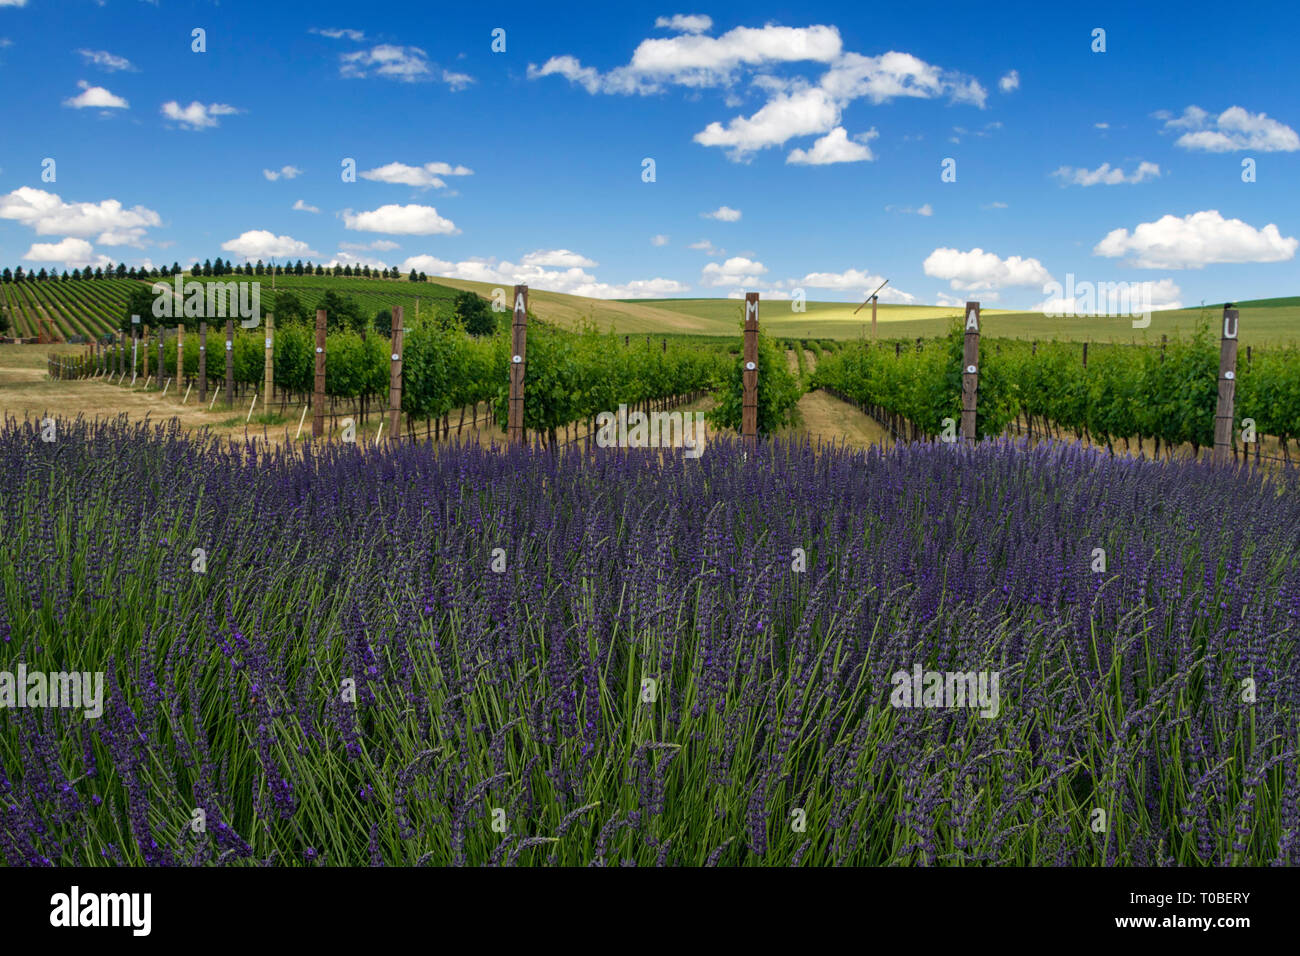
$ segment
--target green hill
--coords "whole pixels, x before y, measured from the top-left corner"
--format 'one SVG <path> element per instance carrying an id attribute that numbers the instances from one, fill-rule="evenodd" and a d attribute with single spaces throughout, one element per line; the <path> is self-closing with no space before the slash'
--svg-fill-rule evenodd
<path id="1" fill-rule="evenodd" d="M 609 301 L 532 288 L 529 296 L 530 310 L 543 321 L 569 329 L 588 323 L 621 334 L 736 336 L 742 328 L 743 300 L 724 298 L 692 298 Z M 1150 327 L 1136 330 L 1128 317 L 1051 318 L 1040 313 L 984 308 L 984 335 L 1023 339 L 1109 342 L 1158 341 L 1161 335 L 1188 334 L 1205 321 L 1216 331 L 1221 303 L 1153 313 Z M 511 285 L 434 277 L 428 282 L 310 275 L 274 277 L 274 289 L 293 291 L 309 309 L 330 289 L 357 299 L 366 314 L 401 304 L 410 316 L 448 307 L 458 291 L 470 290 L 490 299 L 498 288 L 509 298 Z M 107 327 L 130 280 L 77 283 L 25 283 L 21 291 L 11 284 L 1 296 L 20 329 L 33 328 L 35 316 L 48 310 L 68 332 Z M 789 300 L 764 299 L 759 307 L 762 328 L 776 337 L 850 340 L 870 336 L 870 307 L 859 309 L 856 302 L 806 302 L 806 312 L 793 312 Z M 1239 301 L 1242 344 L 1286 344 L 1300 341 L 1300 296 Z M 880 304 L 877 311 L 878 336 L 883 339 L 931 337 L 943 334 L 960 315 L 960 307 Z M 269 304 L 272 280 L 262 276 L 263 300 Z M 219 281 L 233 281 L 244 277 L 226 276 Z"/>

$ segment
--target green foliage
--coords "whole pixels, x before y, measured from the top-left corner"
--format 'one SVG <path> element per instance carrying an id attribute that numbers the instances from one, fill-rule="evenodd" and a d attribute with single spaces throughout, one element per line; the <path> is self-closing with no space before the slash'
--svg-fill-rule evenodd
<path id="1" fill-rule="evenodd" d="M 274 340 L 273 373 L 277 385 L 294 393 L 303 394 L 311 391 L 314 386 L 314 334 L 301 324 L 276 329 Z"/>
<path id="2" fill-rule="evenodd" d="M 1254 419 L 1257 434 L 1265 434 L 1288 440 L 1300 437 L 1300 351 L 1295 348 L 1255 351 L 1248 361 L 1240 361 L 1235 408 L 1238 426 L 1246 418 Z"/>
<path id="3" fill-rule="evenodd" d="M 157 324 L 152 311 L 155 297 L 149 286 L 138 282 L 135 288 L 130 290 L 121 316 L 118 328 L 130 333 L 132 325 L 131 316 L 136 315 L 140 316 L 141 324 Z"/>
<path id="4" fill-rule="evenodd" d="M 330 289 L 323 296 L 317 306 L 318 310 L 322 309 L 326 311 L 326 330 L 336 332 L 347 330 L 359 333 L 365 328 L 366 322 L 356 301 Z"/>
<path id="5" fill-rule="evenodd" d="M 272 310 L 277 328 L 287 327 L 292 325 L 311 326 L 312 322 L 306 307 L 292 291 L 278 291 L 275 296 Z"/>
<path id="6" fill-rule="evenodd" d="M 458 294 L 454 301 L 454 312 L 460 323 L 470 335 L 481 336 L 494 334 L 498 327 L 497 316 L 492 311 L 488 302 L 472 291 L 465 291 Z"/>
<path id="7" fill-rule="evenodd" d="M 909 420 L 926 435 L 940 435 L 945 429 L 945 418 L 960 424 L 964 346 L 964 329 L 960 322 L 954 322 L 945 338 L 926 342 L 918 349 L 908 342 L 901 349 L 885 344 L 854 343 L 835 352 L 825 351 L 813 378 L 813 387 L 830 387 L 854 401 L 879 407 Z M 1017 385 L 1005 369 L 987 361 L 987 350 L 982 350 L 978 388 L 976 431 L 979 436 L 999 435 L 1013 416 Z"/>
<path id="8" fill-rule="evenodd" d="M 798 378 L 790 372 L 784 353 L 760 330 L 757 337 L 757 363 L 758 385 L 757 429 L 760 434 L 769 434 L 781 427 L 794 421 L 797 415 L 796 405 L 804 390 Z M 708 416 L 708 421 L 717 426 L 738 429 L 742 427 L 744 362 L 742 353 L 718 380 L 718 403 Z"/>
<path id="9" fill-rule="evenodd" d="M 386 394 L 389 381 L 386 349 L 381 339 L 372 336 L 363 340 L 358 332 L 344 331 L 327 338 L 326 350 L 326 394 L 339 397 L 355 397 L 374 394 Z"/>
<path id="10" fill-rule="evenodd" d="M 391 309 L 384 308 L 377 311 L 374 318 L 374 328 L 379 335 L 385 338 L 392 338 L 392 313 Z"/>
<path id="11" fill-rule="evenodd" d="M 1171 446 L 1187 444 L 1196 449 L 1212 446 L 1218 391 L 1219 343 L 1204 324 L 1190 335 L 1173 337 L 1163 349 L 1154 346 L 1090 345 L 1086 367 L 1081 344 L 1061 342 L 1036 343 L 984 339 L 981 352 L 977 431 L 982 436 L 1000 434 L 1017 412 L 1102 442 L 1139 437 L 1157 439 Z M 939 433 L 944 416 L 960 420 L 961 331 L 958 325 L 946 342 L 930 340 L 919 351 L 908 343 L 897 356 L 892 346 L 850 345 L 833 355 L 824 354 L 813 377 L 813 386 L 831 387 L 853 400 L 877 406 L 908 419 L 930 435 Z M 1300 349 L 1257 349 L 1249 362 L 1239 355 L 1235 407 L 1236 425 L 1251 417 L 1259 434 L 1289 439 L 1300 437 Z"/>

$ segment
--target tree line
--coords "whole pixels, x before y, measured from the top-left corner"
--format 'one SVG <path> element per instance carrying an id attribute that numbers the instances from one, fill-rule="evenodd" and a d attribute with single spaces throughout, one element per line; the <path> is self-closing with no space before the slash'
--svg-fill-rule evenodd
<path id="1" fill-rule="evenodd" d="M 144 280 L 163 279 L 182 274 L 207 277 L 234 275 L 253 276 L 273 275 L 280 276 L 327 276 L 398 280 L 404 278 L 397 266 L 387 269 L 372 268 L 368 265 L 323 265 L 299 260 L 291 264 L 266 265 L 260 258 L 255 264 L 237 264 L 218 257 L 214 260 L 207 259 L 202 263 L 194 262 L 188 270 L 183 270 L 177 261 L 168 266 L 150 268 L 129 266 L 123 263 L 69 270 L 26 270 L 20 265 L 15 268 L 5 267 L 0 273 L 0 282 L 72 281 L 116 278 Z M 412 269 L 404 277 L 411 282 L 428 282 L 428 274 Z"/>

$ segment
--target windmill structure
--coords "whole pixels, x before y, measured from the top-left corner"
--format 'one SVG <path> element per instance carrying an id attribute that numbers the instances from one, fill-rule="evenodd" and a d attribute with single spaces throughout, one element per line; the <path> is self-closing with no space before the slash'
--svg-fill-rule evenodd
<path id="1" fill-rule="evenodd" d="M 867 298 L 853 313 L 855 315 L 870 302 L 872 309 L 872 322 L 871 326 L 872 334 L 871 336 L 873 344 L 876 339 L 877 315 L 877 305 L 878 293 L 890 281 L 886 278 Z"/>

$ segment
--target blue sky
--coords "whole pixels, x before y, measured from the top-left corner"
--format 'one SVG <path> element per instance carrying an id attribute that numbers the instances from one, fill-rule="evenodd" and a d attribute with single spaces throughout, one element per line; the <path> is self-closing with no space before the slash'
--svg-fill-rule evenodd
<path id="1" fill-rule="evenodd" d="M 1293 294 L 1300 210 L 1300 86 L 1291 78 L 1300 13 L 1287 5 L 970 4 L 619 4 L 472 4 L 0 0 L 0 264 L 58 268 L 108 261 L 155 265 L 214 257 L 365 263 L 597 296 L 732 296 L 750 288 L 771 297 L 854 300 L 888 276 L 885 301 L 1034 308 L 1053 296 L 1047 282 L 1147 282 L 1156 307 Z M 345 158 L 356 160 L 356 181 L 342 181 Z M 193 29 L 204 29 L 205 51 L 194 52 Z M 943 182 L 944 160 L 955 160 L 955 181 Z M 1243 160 L 1254 160 L 1254 182 L 1243 182 Z M 504 31 L 504 52 L 492 51 L 496 29 Z"/>

